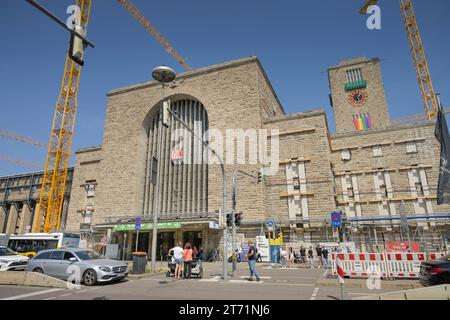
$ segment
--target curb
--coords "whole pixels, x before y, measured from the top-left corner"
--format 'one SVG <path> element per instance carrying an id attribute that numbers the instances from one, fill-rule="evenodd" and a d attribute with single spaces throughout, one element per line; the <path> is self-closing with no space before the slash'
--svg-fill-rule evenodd
<path id="1" fill-rule="evenodd" d="M 382 282 L 381 284 L 381 288 L 387 288 L 412 289 L 423 288 L 423 286 L 419 283 L 395 283 Z M 367 288 L 366 282 L 362 283 L 349 283 L 347 280 L 344 284 L 344 287 L 351 288 Z M 337 281 L 329 282 L 331 281 L 318 281 L 317 284 L 321 286 L 330 287 L 337 287 L 338 285 Z"/>

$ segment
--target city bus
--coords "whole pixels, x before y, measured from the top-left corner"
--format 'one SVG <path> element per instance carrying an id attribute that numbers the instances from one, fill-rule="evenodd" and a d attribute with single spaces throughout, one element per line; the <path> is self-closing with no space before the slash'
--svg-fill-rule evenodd
<path id="1" fill-rule="evenodd" d="M 80 235 L 58 232 L 54 233 L 27 233 L 23 235 L 10 235 L 8 243 L 8 247 L 19 254 L 32 258 L 35 255 L 40 251 L 49 249 L 70 248 L 78 248 L 80 240 Z"/>

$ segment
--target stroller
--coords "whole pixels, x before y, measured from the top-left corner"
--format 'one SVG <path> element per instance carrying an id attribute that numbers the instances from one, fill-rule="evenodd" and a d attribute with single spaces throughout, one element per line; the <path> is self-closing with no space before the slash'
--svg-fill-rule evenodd
<path id="1" fill-rule="evenodd" d="M 202 261 L 197 258 L 195 258 L 191 263 L 191 276 L 194 276 L 198 278 L 203 278 L 203 270 Z M 175 273 L 176 263 L 173 261 L 172 256 L 168 255 L 168 265 L 169 271 L 166 272 L 166 277 L 170 277 L 175 276 Z"/>

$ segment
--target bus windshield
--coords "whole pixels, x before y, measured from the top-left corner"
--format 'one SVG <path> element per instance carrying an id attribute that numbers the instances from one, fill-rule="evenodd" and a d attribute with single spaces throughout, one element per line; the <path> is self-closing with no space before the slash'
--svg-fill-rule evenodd
<path id="1" fill-rule="evenodd" d="M 58 239 L 10 239 L 8 247 L 14 251 L 19 253 L 36 252 L 49 249 L 57 249 L 58 245 Z"/>

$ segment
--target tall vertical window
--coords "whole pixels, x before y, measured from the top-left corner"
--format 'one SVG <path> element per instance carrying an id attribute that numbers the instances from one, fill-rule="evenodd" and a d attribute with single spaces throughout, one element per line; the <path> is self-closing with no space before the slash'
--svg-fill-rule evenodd
<path id="1" fill-rule="evenodd" d="M 158 113 L 151 116 L 148 120 L 147 136 L 148 140 L 147 145 L 146 171 L 143 209 L 144 215 L 151 214 L 156 208 L 156 201 L 158 201 L 158 214 L 163 218 L 171 219 L 182 217 L 195 217 L 208 213 L 208 166 L 206 162 L 206 150 L 204 145 L 193 135 L 186 130 L 181 123 L 173 118 L 169 127 L 163 127 L 160 131 L 158 127 Z M 204 136 L 208 129 L 208 118 L 206 109 L 199 101 L 191 99 L 180 99 L 171 102 L 171 110 L 175 113 L 193 130 L 200 136 Z M 157 165 L 160 169 L 160 195 L 156 194 L 155 185 Z M 161 154 L 161 163 L 158 165 L 158 154 L 158 137 L 159 131 L 162 135 Z"/>
<path id="2" fill-rule="evenodd" d="M 358 69 L 354 69 L 348 70 L 346 71 L 347 83 L 353 83 L 363 81 L 362 73 L 361 68 L 356 68 Z"/>

